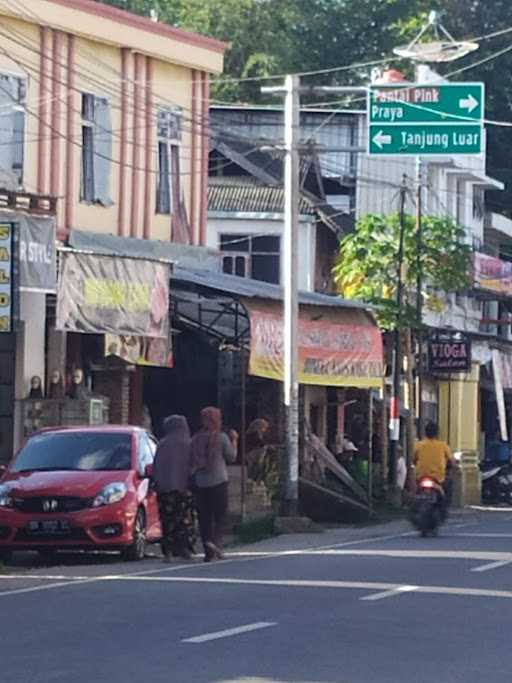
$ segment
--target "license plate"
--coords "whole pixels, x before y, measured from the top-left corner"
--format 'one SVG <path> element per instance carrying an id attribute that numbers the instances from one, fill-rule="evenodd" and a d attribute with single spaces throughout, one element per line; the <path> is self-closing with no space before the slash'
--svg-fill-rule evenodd
<path id="1" fill-rule="evenodd" d="M 427 502 L 435 501 L 436 497 L 436 495 L 432 492 L 422 492 L 417 496 L 418 500 L 423 501 L 429 501 Z"/>
<path id="2" fill-rule="evenodd" d="M 70 529 L 69 522 L 65 520 L 49 520 L 39 521 L 35 520 L 29 522 L 28 527 L 29 532 L 35 535 L 39 534 L 52 535 L 61 535 L 69 533 Z"/>

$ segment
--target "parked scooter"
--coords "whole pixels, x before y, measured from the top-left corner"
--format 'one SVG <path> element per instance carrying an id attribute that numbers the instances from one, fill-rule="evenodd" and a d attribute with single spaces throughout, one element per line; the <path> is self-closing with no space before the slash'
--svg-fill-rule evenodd
<path id="1" fill-rule="evenodd" d="M 505 464 L 489 460 L 485 460 L 480 464 L 482 484 L 482 499 L 484 503 L 491 504 L 507 504 L 512 505 L 512 466 L 509 461 Z"/>
<path id="2" fill-rule="evenodd" d="M 440 525 L 445 521 L 447 514 L 447 508 L 445 492 L 441 484 L 431 477 L 422 477 L 417 484 L 416 496 L 411 506 L 410 515 L 410 520 L 413 525 L 420 533 L 422 537 L 430 536 L 437 536 Z"/>

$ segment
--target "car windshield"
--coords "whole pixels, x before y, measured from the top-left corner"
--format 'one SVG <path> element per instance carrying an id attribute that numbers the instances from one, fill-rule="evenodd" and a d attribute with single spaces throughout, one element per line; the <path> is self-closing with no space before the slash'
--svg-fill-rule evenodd
<path id="1" fill-rule="evenodd" d="M 33 471 L 61 471 L 65 470 L 78 471 L 127 470 L 131 469 L 131 435 L 126 433 L 78 432 L 70 433 L 47 433 L 38 435 L 31 438 L 20 452 L 10 469 L 14 472 Z"/>

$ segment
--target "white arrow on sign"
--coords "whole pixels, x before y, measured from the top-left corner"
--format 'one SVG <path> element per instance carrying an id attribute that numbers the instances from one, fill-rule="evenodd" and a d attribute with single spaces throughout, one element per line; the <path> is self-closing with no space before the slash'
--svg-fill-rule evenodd
<path id="1" fill-rule="evenodd" d="M 392 140 L 392 139 L 391 135 L 383 134 L 385 133 L 381 130 L 373 137 L 373 141 L 376 146 L 380 149 L 382 149 L 384 144 L 391 144 Z"/>
<path id="2" fill-rule="evenodd" d="M 474 98 L 470 93 L 467 98 L 459 99 L 459 107 L 462 109 L 466 109 L 470 114 L 479 104 L 478 100 Z"/>

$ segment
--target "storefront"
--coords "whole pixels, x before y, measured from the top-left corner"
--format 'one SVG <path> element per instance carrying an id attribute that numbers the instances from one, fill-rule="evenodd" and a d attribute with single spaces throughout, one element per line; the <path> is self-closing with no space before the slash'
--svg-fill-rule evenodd
<path id="1" fill-rule="evenodd" d="M 55 201 L 41 196 L 10 193 L 7 204 L 23 205 L 27 210 L 0 210 L 0 433 L 0 462 L 8 461 L 21 442 L 22 418 L 21 401 L 34 391 L 43 391 L 46 372 L 45 336 L 46 314 L 45 300 L 48 293 L 56 292 L 56 266 L 55 221 L 52 214 L 55 210 Z"/>

